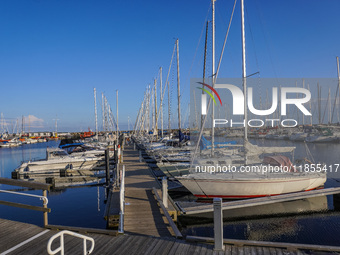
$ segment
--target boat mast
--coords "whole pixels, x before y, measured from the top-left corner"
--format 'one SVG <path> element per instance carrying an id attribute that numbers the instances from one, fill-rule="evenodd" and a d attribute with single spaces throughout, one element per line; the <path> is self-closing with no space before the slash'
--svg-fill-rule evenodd
<path id="1" fill-rule="evenodd" d="M 177 56 L 177 82 L 178 98 L 178 129 L 181 130 L 181 116 L 180 99 L 180 80 L 179 63 L 179 39 L 176 40 Z"/>
<path id="2" fill-rule="evenodd" d="M 105 120 L 104 105 L 104 96 L 102 92 L 102 122 L 104 123 L 102 123 L 104 134 L 105 132 L 105 121 L 104 118 Z"/>
<path id="3" fill-rule="evenodd" d="M 247 133 L 247 100 L 246 81 L 246 58 L 245 39 L 245 34 L 244 15 L 244 0 L 241 0 L 241 24 L 242 44 L 242 77 L 243 83 L 244 103 L 244 121 L 245 125 L 244 134 L 244 142 L 245 144 L 248 140 Z"/>
<path id="4" fill-rule="evenodd" d="M 168 128 L 169 140 L 171 137 L 171 110 L 170 106 L 171 108 L 170 99 L 170 85 L 168 81 L 168 87 L 167 85 L 168 89 Z"/>
<path id="5" fill-rule="evenodd" d="M 338 80 L 338 84 L 335 96 L 333 108 L 331 119 L 331 124 L 333 121 L 333 119 L 334 111 L 336 107 L 337 98 L 338 92 L 340 88 L 340 81 L 339 66 L 339 59 L 340 58 L 336 57 L 337 63 Z"/>
<path id="6" fill-rule="evenodd" d="M 305 124 L 304 119 L 304 114 L 302 114 L 302 124 L 304 125 Z M 303 78 L 303 90 L 305 87 L 305 81 Z"/>
<path id="7" fill-rule="evenodd" d="M 163 104 L 163 95 L 162 80 L 162 67 L 160 67 L 160 89 L 161 101 L 160 106 L 161 122 L 161 137 L 163 137 L 163 106 L 162 108 Z"/>
<path id="8" fill-rule="evenodd" d="M 206 29 L 205 40 L 204 55 L 203 72 L 203 83 L 205 83 L 206 66 L 207 47 L 208 34 L 209 22 L 208 20 L 206 23 Z M 203 127 L 204 119 L 203 115 L 202 114 L 201 117 L 201 129 L 205 128 Z M 204 94 L 204 90 L 202 88 L 202 95 Z M 202 87 L 203 88 L 204 88 L 203 84 Z"/>
<path id="9" fill-rule="evenodd" d="M 329 87 L 328 98 L 328 104 L 329 110 L 328 108 L 329 112 L 328 115 L 329 123 L 327 124 L 331 124 L 331 98 L 330 89 Z"/>
<path id="10" fill-rule="evenodd" d="M 318 97 L 318 123 L 321 124 L 321 92 L 319 84 L 319 82 L 317 83 Z"/>
<path id="11" fill-rule="evenodd" d="M 149 133 L 150 127 L 150 92 L 151 94 L 150 84 L 149 84 L 147 92 L 148 93 L 147 96 L 147 133 Z"/>
<path id="12" fill-rule="evenodd" d="M 24 120 L 24 115 L 22 115 L 22 134 L 23 136 L 25 131 L 24 130 L 25 121 Z"/>
<path id="13" fill-rule="evenodd" d="M 144 117 L 144 113 L 143 109 L 144 109 L 145 96 L 145 92 L 144 91 L 144 95 L 142 103 L 137 116 L 133 130 L 133 132 L 136 136 L 137 132 L 137 128 L 138 130 L 139 126 L 141 127 L 140 130 L 142 128 L 143 124 L 142 122 Z"/>
<path id="14" fill-rule="evenodd" d="M 55 138 L 58 138 L 58 134 L 57 121 L 60 119 L 57 119 L 57 115 L 56 114 L 56 119 L 54 119 L 55 121 L 55 131 L 56 129 L 55 134 Z M 29 127 L 30 125 L 30 116 L 28 116 L 29 120 Z M 30 134 L 30 129 L 29 132 Z"/>
<path id="15" fill-rule="evenodd" d="M 338 92 L 340 84 L 339 80 L 338 82 L 338 86 L 336 86 L 336 90 L 334 100 L 332 115 L 331 119 L 331 123 L 333 122 L 333 118 L 334 112 L 336 105 L 336 104 L 338 97 Z M 339 59 L 337 56 L 336 59 L 338 70 L 338 80 L 339 78 Z M 337 111 L 338 115 L 338 119 L 339 117 L 339 111 Z"/>
<path id="16" fill-rule="evenodd" d="M 337 61 L 337 65 L 338 79 L 338 83 L 339 97 L 340 95 L 340 79 L 339 64 L 339 58 L 337 55 L 336 59 Z M 336 96 L 337 98 L 337 95 Z"/>
<path id="17" fill-rule="evenodd" d="M 140 123 L 138 127 L 139 128 L 138 135 L 139 137 L 139 135 L 144 133 L 146 128 L 146 118 L 147 112 L 146 114 L 147 98 L 147 87 L 146 90 L 144 93 L 144 98 L 141 107 Z M 137 130 L 137 125 L 135 129 Z"/>
<path id="18" fill-rule="evenodd" d="M 300 121 L 299 116 L 300 116 L 299 112 L 297 108 L 295 108 L 295 110 L 297 118 L 297 122 L 299 123 Z M 298 99 L 300 97 L 298 93 L 297 92 L 296 96 Z M 296 89 L 298 87 L 297 82 L 296 80 Z"/>
<path id="19" fill-rule="evenodd" d="M 155 111 L 155 120 L 154 131 L 154 135 L 156 135 L 156 139 L 158 139 L 158 124 L 157 107 L 157 81 L 158 80 L 154 79 L 154 103 L 155 107 L 154 105 Z"/>
<path id="20" fill-rule="evenodd" d="M 116 90 L 116 128 L 117 132 L 116 135 L 117 133 L 116 142 L 117 140 L 116 146 L 118 146 L 118 141 L 119 133 L 118 129 L 119 131 L 118 120 L 118 90 Z"/>
<path id="21" fill-rule="evenodd" d="M 310 108 L 310 112 L 312 112 L 312 100 L 310 100 L 309 103 Z M 310 123 L 312 126 L 313 123 L 312 114 L 310 117 Z M 308 82 L 308 89 L 310 92 L 310 87 Z"/>
<path id="22" fill-rule="evenodd" d="M 168 87 L 168 128 L 169 140 L 171 137 L 171 112 L 170 95 L 170 88 L 169 77 L 172 65 L 172 61 L 173 61 L 176 48 L 177 44 L 175 42 L 174 46 L 170 63 L 168 71 L 167 76 L 165 83 L 164 94 L 165 92 L 166 87 Z"/>
<path id="23" fill-rule="evenodd" d="M 215 73 L 215 1 L 217 0 L 212 0 L 212 86 L 214 89 L 215 85 L 215 77 L 214 79 Z M 211 155 L 214 156 L 214 143 L 215 145 L 214 138 L 214 122 L 215 106 L 216 105 L 212 104 L 212 126 L 211 137 L 212 135 L 211 142 Z"/>
<path id="24" fill-rule="evenodd" d="M 155 126 L 155 119 L 154 104 L 154 87 L 152 87 L 150 94 L 151 92 L 150 102 L 151 100 L 151 109 L 150 107 L 151 111 L 152 119 L 152 124 L 151 131 L 154 132 Z"/>
<path id="25" fill-rule="evenodd" d="M 95 135 L 96 139 L 97 141 L 98 139 L 98 130 L 97 115 L 97 111 L 96 96 L 96 88 L 94 88 L 94 97 L 95 113 L 95 123 L 96 137 Z"/>

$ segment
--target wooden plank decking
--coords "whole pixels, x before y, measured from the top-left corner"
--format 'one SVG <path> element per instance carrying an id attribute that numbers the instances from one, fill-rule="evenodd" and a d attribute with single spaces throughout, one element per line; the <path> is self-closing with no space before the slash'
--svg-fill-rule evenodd
<path id="1" fill-rule="evenodd" d="M 224 251 L 216 252 L 213 249 L 213 245 L 209 244 L 187 242 L 171 237 L 159 237 L 128 234 L 116 236 L 112 236 L 99 234 L 85 234 L 95 239 L 95 247 L 92 254 L 97 254 L 101 255 L 110 254 L 126 254 L 130 255 L 137 254 L 188 254 L 203 254 L 205 255 L 216 254 L 220 255 L 225 254 L 287 254 L 291 255 L 298 254 L 339 254 L 333 253 L 297 250 L 290 250 L 272 247 L 250 246 L 245 245 L 239 246 L 227 244 Z M 55 230 L 48 230 L 30 224 L 17 222 L 8 220 L 0 219 L 0 255 L 6 254 L 11 255 L 24 255 L 28 254 L 33 255 L 42 255 L 47 254 L 47 244 L 50 237 L 58 232 Z M 82 254 L 82 239 L 69 236 L 65 236 L 65 254 Z M 51 249 L 59 248 L 59 243 L 56 239 Z M 22 243 L 40 233 L 40 236 L 24 244 Z M 8 252 L 10 248 L 12 251 Z"/>
<path id="2" fill-rule="evenodd" d="M 159 185 L 152 174 L 148 165 L 144 162 L 139 162 L 139 155 L 138 151 L 134 151 L 131 147 L 126 147 L 124 151 L 125 179 L 125 202 L 124 229 L 125 233 L 137 234 L 161 237 L 169 237 L 173 234 L 168 222 L 162 212 L 152 191 L 153 187 L 159 188 Z"/>

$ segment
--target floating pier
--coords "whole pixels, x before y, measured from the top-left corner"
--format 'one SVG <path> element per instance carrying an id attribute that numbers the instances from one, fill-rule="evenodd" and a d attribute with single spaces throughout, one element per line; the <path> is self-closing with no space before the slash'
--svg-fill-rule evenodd
<path id="1" fill-rule="evenodd" d="M 144 162 L 140 162 L 139 157 L 139 153 L 137 150 L 133 150 L 132 146 L 125 147 L 124 154 L 125 176 L 125 202 L 124 225 L 124 232 L 127 233 L 147 235 L 161 237 L 169 237 L 173 235 L 172 229 L 169 224 L 169 220 L 165 216 L 160 207 L 153 191 L 154 186 L 159 193 L 160 189 L 160 185 L 153 176 L 150 167 Z M 107 202 L 106 217 L 109 223 L 109 227 L 115 227 L 118 225 L 119 213 L 119 190 L 111 190 Z"/>
<path id="2" fill-rule="evenodd" d="M 203 238 L 188 236 L 187 241 L 178 239 L 171 237 L 156 237 L 152 236 L 128 234 L 115 236 L 100 234 L 90 234 L 83 231 L 81 233 L 94 239 L 95 244 L 92 254 L 157 254 L 203 254 L 207 255 L 214 254 L 288 254 L 292 255 L 315 254 L 315 251 L 324 251 L 316 254 L 334 254 L 339 251 L 339 247 L 309 245 L 289 244 L 265 242 L 245 241 L 228 239 L 224 241 L 223 251 L 214 251 L 214 245 L 205 242 L 212 242 L 212 238 Z M 0 255 L 10 255 L 25 254 L 36 255 L 47 254 L 47 245 L 50 238 L 60 231 L 46 229 L 30 224 L 7 220 L 0 219 Z M 64 245 L 64 250 L 65 254 L 83 254 L 83 240 L 72 236 L 65 236 Z M 56 240 L 51 249 L 56 249 L 60 244 Z"/>
<path id="3" fill-rule="evenodd" d="M 313 197 L 329 195 L 336 194 L 340 193 L 340 187 L 336 188 L 330 188 L 308 191 L 293 193 L 271 196 L 256 198 L 249 199 L 222 203 L 222 210 L 228 210 L 240 208 L 250 207 L 276 203 L 296 200 L 309 198 Z M 202 213 L 213 212 L 213 204 L 205 204 L 194 202 L 176 202 L 177 206 L 181 209 L 182 213 L 187 215 L 198 214 Z"/>

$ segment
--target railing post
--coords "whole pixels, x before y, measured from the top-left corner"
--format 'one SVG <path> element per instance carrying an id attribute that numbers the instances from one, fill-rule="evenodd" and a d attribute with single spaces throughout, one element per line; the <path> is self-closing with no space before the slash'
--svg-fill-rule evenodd
<path id="1" fill-rule="evenodd" d="M 44 220 L 44 226 L 45 228 L 48 224 L 48 212 L 45 211 L 43 214 Z M 43 196 L 47 198 L 47 190 L 43 190 Z M 47 204 L 45 203 L 45 199 L 44 202 L 43 207 L 46 208 L 47 208 Z"/>
<path id="2" fill-rule="evenodd" d="M 110 183 L 110 164 L 109 160 L 110 162 L 109 152 L 109 148 L 106 148 L 105 153 L 105 157 L 106 173 L 106 186 L 108 187 Z"/>
<path id="3" fill-rule="evenodd" d="M 117 153 L 118 155 L 118 162 L 121 163 L 122 163 L 121 158 L 121 147 L 122 146 L 118 145 Z"/>
<path id="4" fill-rule="evenodd" d="M 136 144 L 133 140 L 133 150 L 136 150 Z"/>
<path id="5" fill-rule="evenodd" d="M 120 165 L 118 162 L 116 165 L 115 173 L 116 171 L 115 175 L 116 173 L 116 182 L 115 182 L 117 187 L 121 186 L 120 185 L 121 180 L 120 171 Z"/>
<path id="6" fill-rule="evenodd" d="M 168 178 L 164 177 L 162 179 L 162 188 L 163 200 L 163 204 L 165 208 L 168 208 L 168 188 L 167 179 Z"/>
<path id="7" fill-rule="evenodd" d="M 60 250 L 61 254 L 62 255 L 64 255 L 64 235 L 61 235 L 60 239 L 60 243 L 61 251 Z"/>
<path id="8" fill-rule="evenodd" d="M 139 162 L 142 162 L 142 154 L 140 149 L 139 152 Z"/>
<path id="9" fill-rule="evenodd" d="M 117 154 L 116 156 L 117 153 L 116 142 L 114 142 L 114 147 L 113 145 L 114 153 L 114 160 L 116 160 Z"/>
<path id="10" fill-rule="evenodd" d="M 213 199 L 214 213 L 214 250 L 217 251 L 222 251 L 224 250 L 223 241 L 223 223 L 222 204 L 222 199 L 220 198 L 215 198 Z"/>
<path id="11" fill-rule="evenodd" d="M 120 214 L 119 224 L 118 233 L 124 234 L 124 220 L 125 202 L 125 165 L 123 165 L 122 173 L 121 177 L 120 194 L 120 211 L 119 216 Z"/>

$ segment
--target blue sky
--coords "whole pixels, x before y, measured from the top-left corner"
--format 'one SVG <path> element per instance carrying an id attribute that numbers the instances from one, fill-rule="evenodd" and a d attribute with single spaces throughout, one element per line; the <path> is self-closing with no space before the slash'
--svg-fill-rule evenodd
<path id="1" fill-rule="evenodd" d="M 101 93 L 105 94 L 115 113 L 115 91 L 119 89 L 119 121 L 122 129 L 127 128 L 127 119 L 130 115 L 130 127 L 134 123 L 146 86 L 153 83 L 153 79 L 157 77 L 159 67 L 163 66 L 163 81 L 168 70 L 175 39 L 179 37 L 180 47 L 180 67 L 183 105 L 182 110 L 184 116 L 189 100 L 190 78 L 202 76 L 202 72 L 204 37 L 201 35 L 207 16 L 210 20 L 210 0 L 163 1 L 53 0 L 15 0 L 0 2 L 0 85 L 1 91 L 0 110 L 8 123 L 24 116 L 33 115 L 37 122 L 32 124 L 31 130 L 54 130 L 54 119 L 58 118 L 58 131 L 82 131 L 90 127 L 94 130 L 94 110 L 93 87 L 97 89 L 98 113 L 101 117 Z M 261 77 L 337 77 L 335 56 L 340 55 L 340 24 L 339 19 L 340 1 L 328 0 L 293 0 L 277 1 L 261 0 L 255 1 L 245 0 L 246 10 L 247 70 L 249 74 L 259 71 Z M 241 77 L 240 14 L 238 1 L 219 77 Z M 234 1 L 218 0 L 216 4 L 216 59 L 218 60 Z M 210 51 L 207 64 L 211 66 Z M 173 88 L 173 101 L 177 91 Z M 173 103 L 173 114 L 177 111 Z M 211 46 L 211 38 L 207 44 Z M 172 72 L 171 77 L 177 74 Z"/>

